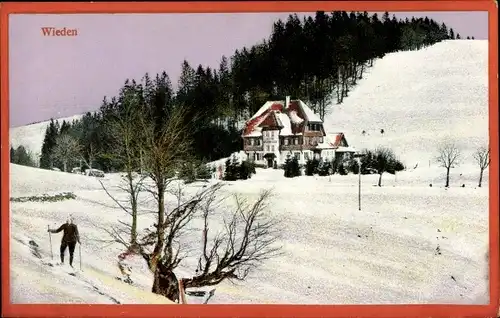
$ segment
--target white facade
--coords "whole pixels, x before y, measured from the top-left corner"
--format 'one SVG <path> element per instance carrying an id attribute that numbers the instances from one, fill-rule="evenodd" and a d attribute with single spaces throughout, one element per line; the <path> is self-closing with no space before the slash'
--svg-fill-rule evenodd
<path id="1" fill-rule="evenodd" d="M 257 163 L 257 164 L 268 165 L 268 160 L 264 156 L 265 154 L 270 152 L 274 153 L 276 157 L 273 161 L 280 165 L 284 164 L 286 159 L 288 156 L 297 158 L 300 164 L 305 164 L 309 160 L 315 159 L 319 160 L 323 160 L 332 161 L 335 159 L 335 149 L 322 149 L 320 154 L 316 153 L 310 150 L 287 150 L 281 151 L 277 150 L 279 146 L 278 141 L 274 142 L 270 141 L 266 144 L 264 140 L 264 151 L 252 151 L 247 153 L 248 157 Z M 273 146 L 275 150 L 273 152 L 272 148 Z M 268 151 L 265 149 L 271 149 Z"/>
<path id="2" fill-rule="evenodd" d="M 280 154 L 279 147 L 279 130 L 264 130 L 262 134 L 263 145 L 264 153 L 271 153 L 275 154 L 276 158 L 278 158 Z"/>

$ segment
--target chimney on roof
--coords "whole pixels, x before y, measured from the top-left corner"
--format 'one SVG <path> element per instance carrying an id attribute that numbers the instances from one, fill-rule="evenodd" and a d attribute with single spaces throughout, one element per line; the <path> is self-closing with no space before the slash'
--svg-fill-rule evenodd
<path id="1" fill-rule="evenodd" d="M 286 96 L 285 101 L 284 109 L 288 109 L 290 102 L 290 96 Z"/>

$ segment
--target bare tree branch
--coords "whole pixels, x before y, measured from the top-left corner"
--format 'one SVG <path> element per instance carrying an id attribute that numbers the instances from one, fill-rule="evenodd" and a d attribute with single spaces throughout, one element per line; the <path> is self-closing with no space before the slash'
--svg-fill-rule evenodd
<path id="1" fill-rule="evenodd" d="M 67 166 L 70 161 L 75 159 L 78 155 L 80 148 L 78 142 L 74 138 L 67 134 L 64 134 L 57 137 L 56 141 L 56 145 L 53 154 L 53 158 L 62 162 L 64 167 L 64 172 L 68 172 Z"/>
<path id="2" fill-rule="evenodd" d="M 224 231 L 216 234 L 209 245 L 208 240 L 208 218 L 210 214 L 205 209 L 203 216 L 205 223 L 203 235 L 203 253 L 198 262 L 198 275 L 189 279 L 185 279 L 185 288 L 215 285 L 226 279 L 231 280 L 244 280 L 250 272 L 264 261 L 280 254 L 281 246 L 276 245 L 279 235 L 277 222 L 266 216 L 264 212 L 267 207 L 267 201 L 271 194 L 270 190 L 262 192 L 258 199 L 251 206 L 245 199 L 235 196 L 236 209 L 229 219 L 224 220 Z"/>

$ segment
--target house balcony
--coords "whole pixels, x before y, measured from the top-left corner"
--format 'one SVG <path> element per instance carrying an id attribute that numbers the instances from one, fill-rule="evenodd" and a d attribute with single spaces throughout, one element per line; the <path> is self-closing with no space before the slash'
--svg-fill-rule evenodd
<path id="1" fill-rule="evenodd" d="M 280 150 L 283 151 L 299 151 L 303 149 L 303 145 L 297 144 L 299 145 L 280 145 Z"/>
<path id="2" fill-rule="evenodd" d="M 263 145 L 244 145 L 243 150 L 247 152 L 259 151 L 263 151 Z"/>

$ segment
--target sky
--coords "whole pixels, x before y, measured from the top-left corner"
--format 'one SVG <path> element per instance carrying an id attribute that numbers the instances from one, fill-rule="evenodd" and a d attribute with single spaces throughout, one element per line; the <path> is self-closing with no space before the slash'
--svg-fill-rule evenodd
<path id="1" fill-rule="evenodd" d="M 139 80 L 147 72 L 153 75 L 166 70 L 175 86 L 179 75 L 182 61 L 186 59 L 194 68 L 198 65 L 217 67 L 223 54 L 230 57 L 236 49 L 255 44 L 270 35 L 273 22 L 279 19 L 286 19 L 289 13 L 233 13 L 227 14 L 78 14 L 57 15 L 27 14 L 10 15 L 9 28 L 9 80 L 10 128 L 44 120 L 71 116 L 98 109 L 104 97 L 115 96 L 127 78 Z M 439 22 L 444 22 L 464 37 L 473 36 L 477 39 L 488 39 L 488 12 L 411 12 L 395 14 L 398 18 L 427 16 Z M 72 37 L 54 37 L 42 35 L 41 27 L 49 27 L 77 29 L 77 35 Z"/>

